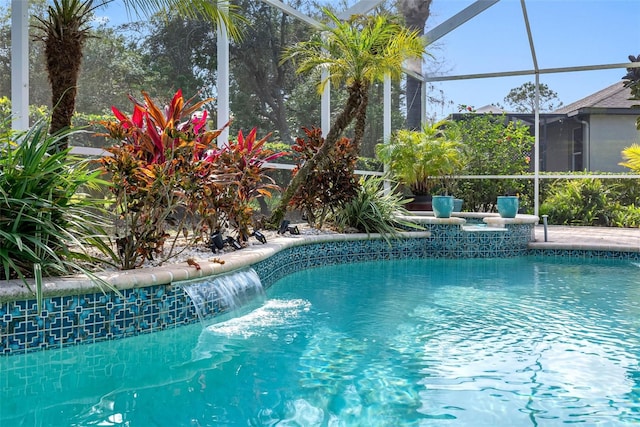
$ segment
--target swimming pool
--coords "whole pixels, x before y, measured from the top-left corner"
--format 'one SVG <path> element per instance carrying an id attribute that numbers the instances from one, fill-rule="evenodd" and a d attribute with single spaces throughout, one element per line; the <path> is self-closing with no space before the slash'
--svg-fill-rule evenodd
<path id="1" fill-rule="evenodd" d="M 568 423 L 618 425 L 640 421 L 640 267 L 628 261 L 591 261 L 524 257 L 503 259 L 431 259 L 357 263 L 310 269 L 284 277 L 239 317 L 218 319 L 215 324 L 189 326 L 121 340 L 0 358 L 0 425 L 55 426 L 118 425 L 137 426 L 296 426 L 409 426 L 432 425 L 481 426 L 550 426 Z"/>

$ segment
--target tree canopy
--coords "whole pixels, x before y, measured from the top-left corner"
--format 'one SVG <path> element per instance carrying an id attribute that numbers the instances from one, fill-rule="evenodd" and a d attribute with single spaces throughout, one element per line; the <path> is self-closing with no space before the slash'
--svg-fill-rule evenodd
<path id="1" fill-rule="evenodd" d="M 535 98 L 536 90 L 534 82 L 527 82 L 516 88 L 511 89 L 504 99 L 505 104 L 515 112 L 526 113 L 534 113 L 535 107 Z M 559 99 L 557 93 L 549 88 L 546 84 L 542 83 L 539 86 L 539 102 L 540 112 L 550 112 L 555 110 L 563 105 Z"/>

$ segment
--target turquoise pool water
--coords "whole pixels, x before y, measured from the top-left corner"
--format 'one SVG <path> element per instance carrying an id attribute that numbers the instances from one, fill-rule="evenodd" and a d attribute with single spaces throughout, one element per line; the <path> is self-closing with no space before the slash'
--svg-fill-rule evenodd
<path id="1" fill-rule="evenodd" d="M 268 290 L 265 297 L 242 310 L 239 317 L 229 317 L 203 327 L 195 325 L 117 341 L 0 358 L 0 426 L 513 426 L 553 426 L 567 424 L 615 426 L 640 423 L 640 266 L 627 262 L 588 262 L 526 258 L 510 259 L 437 259 L 367 263 L 311 269 L 288 276 Z"/>

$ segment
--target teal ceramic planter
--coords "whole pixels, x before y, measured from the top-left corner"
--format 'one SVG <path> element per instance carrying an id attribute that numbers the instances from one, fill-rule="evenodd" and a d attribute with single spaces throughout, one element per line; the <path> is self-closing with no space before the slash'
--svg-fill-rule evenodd
<path id="1" fill-rule="evenodd" d="M 436 218 L 449 218 L 453 210 L 454 204 L 453 196 L 432 196 L 432 206 L 434 214 Z"/>
<path id="2" fill-rule="evenodd" d="M 517 214 L 519 206 L 519 198 L 516 196 L 497 196 L 497 208 L 499 213 L 501 217 L 506 218 L 515 218 Z"/>

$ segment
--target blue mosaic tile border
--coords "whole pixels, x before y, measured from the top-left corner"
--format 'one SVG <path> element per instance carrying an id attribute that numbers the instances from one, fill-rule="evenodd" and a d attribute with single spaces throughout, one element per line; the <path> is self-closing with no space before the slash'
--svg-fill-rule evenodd
<path id="1" fill-rule="evenodd" d="M 198 321 L 195 309 L 182 289 L 168 285 L 157 285 L 143 288 L 125 290 L 119 295 L 112 293 L 95 293 L 76 296 L 67 296 L 46 298 L 43 302 L 43 311 L 38 315 L 36 301 L 32 300 L 13 301 L 0 304 L 0 354 L 12 354 L 76 344 L 81 344 L 131 336 L 164 329 L 181 324 L 188 324 Z"/>
<path id="2" fill-rule="evenodd" d="M 529 249 L 526 255 L 541 257 L 557 257 L 583 259 L 605 259 L 631 261 L 640 261 L 640 252 L 630 251 L 593 250 L 573 249 Z"/>
<path id="3" fill-rule="evenodd" d="M 280 252 L 271 257 L 252 266 L 259 276 L 266 289 L 283 277 L 291 273 L 305 269 L 321 266 L 376 260 L 383 260 L 425 258 L 430 256 L 430 249 L 427 238 L 411 238 L 409 239 L 393 239 L 391 244 L 383 240 L 371 240 L 327 242 L 295 247 Z"/>
<path id="4" fill-rule="evenodd" d="M 82 295 L 45 298 L 43 312 L 38 314 L 35 300 L 24 300 L 0 303 L 0 355 L 18 354 L 45 349 L 122 338 L 198 322 L 199 318 L 192 302 L 181 287 L 168 284 L 135 289 L 123 290 L 121 295 L 97 293 Z M 508 257 L 528 255 L 640 260 L 640 254 L 636 252 L 569 250 L 529 250 L 526 245 L 533 240 L 533 224 L 509 224 L 506 232 L 484 231 L 466 232 L 456 226 L 441 224 L 426 224 L 425 228 L 432 233 L 429 238 L 402 238 L 392 240 L 392 244 L 379 240 L 333 241 L 288 248 L 252 266 L 266 288 L 292 272 L 323 265 L 342 264 L 362 261 L 440 257 L 457 258 L 480 257 Z M 215 310 L 209 310 L 212 316 L 216 314 Z"/>

